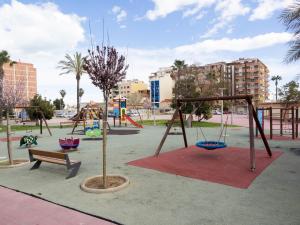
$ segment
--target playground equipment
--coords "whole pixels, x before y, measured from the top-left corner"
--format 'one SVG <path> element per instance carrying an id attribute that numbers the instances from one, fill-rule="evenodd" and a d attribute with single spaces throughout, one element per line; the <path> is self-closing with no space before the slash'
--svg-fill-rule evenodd
<path id="1" fill-rule="evenodd" d="M 205 148 L 203 149 L 209 150 L 222 149 L 227 147 L 226 142 L 225 144 L 227 131 L 228 113 L 227 116 L 227 118 L 225 124 L 225 126 L 222 122 L 221 129 L 218 140 L 216 141 L 208 141 L 200 125 L 200 128 L 199 126 L 202 136 L 204 137 L 205 141 L 200 141 L 196 142 L 196 144 L 195 145 L 200 148 Z M 198 140 L 198 127 L 197 129 L 197 140 Z M 222 137 L 223 137 L 223 141 L 220 141 Z M 225 130 L 225 134 L 223 135 L 224 130 Z"/>
<path id="2" fill-rule="evenodd" d="M 38 145 L 37 140 L 38 137 L 37 136 L 29 135 L 30 136 L 25 135 L 21 138 L 20 143 L 20 147 L 24 145 L 26 146 L 24 147 L 31 147 L 34 143 L 34 145 Z"/>
<path id="3" fill-rule="evenodd" d="M 264 130 L 265 126 L 265 118 L 269 119 L 269 128 L 270 132 L 269 136 L 271 140 L 276 135 L 284 136 L 288 136 L 294 139 L 298 138 L 298 132 L 299 110 L 297 107 L 291 106 L 293 107 L 279 108 L 270 107 L 264 108 L 256 108 L 256 112 L 263 130 Z M 256 137 L 258 137 L 258 131 L 256 127 Z M 274 132 L 275 131 L 279 131 L 279 134 Z M 279 123 L 275 123 L 275 121 L 279 121 Z"/>
<path id="4" fill-rule="evenodd" d="M 64 150 L 73 149 L 71 148 L 75 149 L 79 146 L 80 140 L 81 139 L 77 138 L 73 139 L 73 137 L 71 138 L 59 139 L 59 144 L 63 150 Z"/>
<path id="5" fill-rule="evenodd" d="M 138 128 L 143 128 L 143 126 L 135 121 L 130 117 L 126 114 L 127 110 L 126 106 L 127 108 L 126 98 L 122 97 L 123 98 L 119 97 L 113 99 L 113 111 L 114 117 L 113 116 L 114 126 L 115 128 L 116 124 L 116 120 L 118 117 L 119 121 L 119 126 L 123 125 L 121 124 L 124 123 L 126 127 L 127 125 L 127 121 L 131 123 L 134 126 Z"/>
<path id="6" fill-rule="evenodd" d="M 103 134 L 102 133 L 100 129 L 90 129 L 86 131 L 85 135 L 91 138 L 94 138 L 99 137 Z"/>
<path id="7" fill-rule="evenodd" d="M 88 104 L 80 110 L 79 114 L 77 114 L 71 119 L 75 122 L 73 126 L 72 133 L 73 134 L 76 128 L 79 124 L 81 121 L 83 125 L 83 131 L 85 135 L 88 130 L 98 129 L 100 132 L 99 120 L 102 118 L 103 112 L 102 108 L 93 104 Z M 88 123 L 91 119 L 93 121 L 92 124 L 93 125 L 88 126 Z M 109 123 L 108 126 L 110 129 Z M 98 128 L 95 127 L 99 126 L 98 127 Z"/>
<path id="8" fill-rule="evenodd" d="M 118 97 L 113 99 L 113 104 L 114 122 L 114 127 L 115 125 L 115 118 L 119 118 L 119 126 L 121 126 L 122 122 L 126 124 L 126 119 L 127 103 L 127 99 L 123 97 Z"/>
<path id="9" fill-rule="evenodd" d="M 38 116 L 39 118 L 40 134 L 43 134 L 43 122 L 44 122 L 50 136 L 52 136 L 52 133 L 49 127 L 44 114 L 42 110 L 41 110 L 39 106 L 22 106 L 18 107 L 15 107 L 15 109 L 22 109 L 22 111 L 23 111 L 30 108 L 34 108 L 36 113 L 40 116 Z M 32 130 L 31 128 L 31 131 L 27 129 L 27 126 L 26 128 L 26 132 L 31 132 Z M 26 126 L 26 124 L 23 124 L 23 126 Z"/>
<path id="10" fill-rule="evenodd" d="M 273 156 L 267 140 L 265 136 L 264 132 L 260 124 L 254 107 L 252 103 L 253 95 L 241 95 L 237 96 L 226 96 L 218 97 L 220 96 L 213 97 L 191 98 L 177 99 L 176 109 L 169 124 L 161 141 L 155 152 L 155 156 L 159 157 L 158 156 L 161 150 L 171 128 L 177 115 L 179 114 L 184 143 L 185 148 L 189 147 L 188 146 L 187 139 L 185 130 L 183 118 L 181 107 L 182 103 L 191 102 L 203 102 L 207 101 L 228 100 L 246 100 L 248 105 L 249 115 L 249 131 L 250 153 L 250 167 L 253 172 L 256 167 L 255 155 L 254 140 L 254 129 L 253 118 L 255 122 L 260 134 L 267 152 L 270 157 Z"/>

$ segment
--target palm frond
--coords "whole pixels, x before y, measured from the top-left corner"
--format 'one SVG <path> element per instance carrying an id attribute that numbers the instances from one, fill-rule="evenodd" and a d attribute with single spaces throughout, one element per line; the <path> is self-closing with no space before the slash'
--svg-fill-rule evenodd
<path id="1" fill-rule="evenodd" d="M 290 63 L 296 61 L 300 59 L 300 1 L 298 0 L 294 2 L 294 4 L 285 9 L 281 14 L 279 18 L 286 27 L 287 32 L 288 31 L 292 31 L 294 34 L 292 41 L 289 42 L 290 47 L 284 60 L 285 63 Z"/>
<path id="2" fill-rule="evenodd" d="M 300 59 L 300 39 L 297 40 L 289 42 L 290 48 L 288 51 L 284 60 L 285 63 L 289 63 L 294 62 Z"/>

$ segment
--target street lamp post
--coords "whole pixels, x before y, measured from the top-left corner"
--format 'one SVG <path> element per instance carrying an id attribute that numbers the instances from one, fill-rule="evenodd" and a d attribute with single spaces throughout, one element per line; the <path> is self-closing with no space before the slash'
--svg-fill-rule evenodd
<path id="1" fill-rule="evenodd" d="M 223 111 L 224 104 L 223 106 L 223 100 L 221 100 L 221 129 L 222 131 L 224 126 L 223 121 L 223 113 L 224 109 Z M 227 88 L 219 88 L 221 92 L 221 96 L 222 98 L 224 93 L 222 92 Z"/>

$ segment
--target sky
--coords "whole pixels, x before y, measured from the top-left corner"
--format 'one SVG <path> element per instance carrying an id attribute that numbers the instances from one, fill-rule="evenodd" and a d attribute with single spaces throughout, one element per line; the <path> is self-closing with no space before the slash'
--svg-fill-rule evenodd
<path id="1" fill-rule="evenodd" d="M 50 1 L 38 0 L 0 0 L 0 50 L 7 50 L 13 60 L 31 63 L 37 68 L 38 94 L 53 100 L 60 97 L 59 90 L 66 89 L 65 101 L 69 104 L 76 104 L 76 82 L 74 74 L 60 75 L 61 70 L 57 68 L 59 61 L 64 59 L 66 53 L 73 54 L 77 51 L 87 56 L 87 52 L 91 47 L 91 41 L 95 45 L 103 42 L 115 46 L 119 53 L 125 55 L 129 66 L 126 79 L 139 79 L 148 83 L 148 78 L 151 73 L 156 71 L 161 67 L 167 67 L 172 65 L 175 59 L 185 60 L 188 64 L 204 64 L 222 61 L 228 62 L 243 57 L 258 58 L 267 65 L 270 71 L 270 76 L 279 75 L 283 77 L 280 86 L 295 78 L 299 71 L 299 61 L 288 65 L 282 62 L 289 47 L 288 43 L 293 35 L 287 31 L 278 18 L 282 10 L 292 4 L 294 0 L 88 0 L 56 0 Z M 99 89 L 93 86 L 87 74 L 83 74 L 81 85 L 85 92 L 82 98 L 82 102 L 95 101 L 102 101 L 102 95 Z M 270 81 L 270 92 L 274 94 L 274 84 Z"/>

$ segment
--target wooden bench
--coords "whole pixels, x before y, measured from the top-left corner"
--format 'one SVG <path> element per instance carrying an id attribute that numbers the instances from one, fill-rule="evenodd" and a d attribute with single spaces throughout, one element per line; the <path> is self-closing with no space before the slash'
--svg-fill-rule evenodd
<path id="1" fill-rule="evenodd" d="M 63 125 L 72 125 L 73 126 L 75 122 L 73 121 L 62 121 L 64 122 L 60 122 L 60 128 L 63 128 Z"/>
<path id="2" fill-rule="evenodd" d="M 51 152 L 42 150 L 33 149 L 29 148 L 28 150 L 29 154 L 30 162 L 32 162 L 36 161 L 31 170 L 39 168 L 42 162 L 46 162 L 66 166 L 69 172 L 68 177 L 67 175 L 66 179 L 76 176 L 81 164 L 81 162 L 79 161 L 70 160 L 68 154 L 64 153 L 55 152 Z"/>

